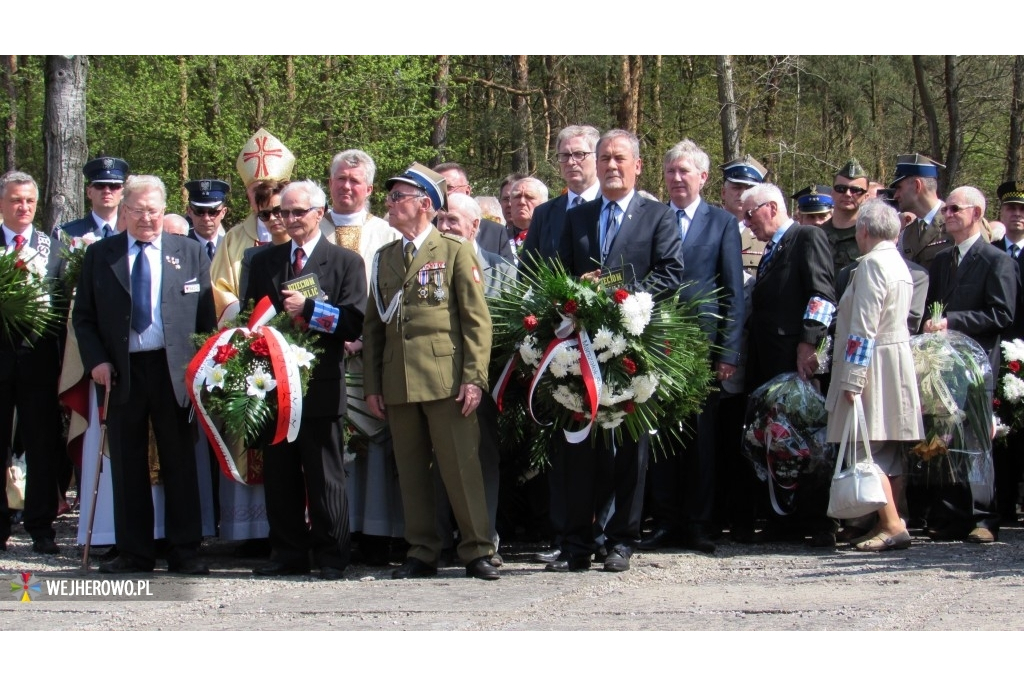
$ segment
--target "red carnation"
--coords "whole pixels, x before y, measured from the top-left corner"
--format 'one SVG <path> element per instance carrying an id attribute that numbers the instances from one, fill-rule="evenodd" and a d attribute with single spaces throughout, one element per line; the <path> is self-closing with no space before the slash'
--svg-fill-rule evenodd
<path id="1" fill-rule="evenodd" d="M 265 337 L 260 336 L 254 339 L 249 346 L 250 350 L 257 356 L 269 357 L 270 355 L 269 346 Z"/>
<path id="2" fill-rule="evenodd" d="M 636 406 L 633 401 L 626 401 L 622 409 L 628 414 L 632 414 L 635 412 Z"/>
<path id="3" fill-rule="evenodd" d="M 993 405 L 996 409 L 997 408 L 1001 406 L 1001 402 L 999 398 L 994 398 L 993 401 Z"/>
<path id="4" fill-rule="evenodd" d="M 630 375 L 634 375 L 637 370 L 637 365 L 635 361 L 625 356 L 622 360 L 622 364 L 626 371 Z"/>
<path id="5" fill-rule="evenodd" d="M 517 246 L 521 246 L 526 241 L 528 230 L 524 230 L 517 234 L 515 240 Z"/>
<path id="6" fill-rule="evenodd" d="M 617 304 L 622 304 L 629 297 L 629 293 L 625 290 L 620 288 L 613 293 L 613 298 Z"/>
<path id="7" fill-rule="evenodd" d="M 578 303 L 574 300 L 568 300 L 563 307 L 563 311 L 567 314 L 572 315 L 576 313 L 578 309 Z"/>
<path id="8" fill-rule="evenodd" d="M 1008 364 L 1008 368 L 1012 373 L 1017 374 L 1020 372 L 1021 368 L 1020 362 L 1015 360 L 1011 360 Z"/>
<path id="9" fill-rule="evenodd" d="M 585 415 L 581 412 L 572 412 L 572 419 L 577 422 L 582 422 L 586 419 Z"/>
<path id="10" fill-rule="evenodd" d="M 538 318 L 534 315 L 531 314 L 524 317 L 523 322 L 524 326 L 526 330 L 531 332 L 535 330 L 538 326 Z"/>
<path id="11" fill-rule="evenodd" d="M 217 351 L 214 357 L 214 362 L 217 364 L 224 364 L 238 353 L 238 351 L 232 344 L 226 344 L 217 346 Z"/>

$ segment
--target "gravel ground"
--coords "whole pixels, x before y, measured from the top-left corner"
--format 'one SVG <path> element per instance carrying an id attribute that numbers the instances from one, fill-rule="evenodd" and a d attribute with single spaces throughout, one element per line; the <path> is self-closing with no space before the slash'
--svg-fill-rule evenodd
<path id="1" fill-rule="evenodd" d="M 487 582 L 466 578 L 461 567 L 443 568 L 435 580 L 391 581 L 391 569 L 351 565 L 343 581 L 323 582 L 312 576 L 279 580 L 254 578 L 249 570 L 261 562 L 232 557 L 233 544 L 207 540 L 202 549 L 213 573 L 202 578 L 171 576 L 161 567 L 148 577 L 155 600 L 104 599 L 67 601 L 39 595 L 31 603 L 17 602 L 19 593 L 0 592 L 0 630 L 430 630 L 537 631 L 560 630 L 1024 630 L 1024 530 L 1010 527 L 995 544 L 937 543 L 916 537 L 911 549 L 874 555 L 850 550 L 822 551 L 794 544 L 746 545 L 724 542 L 713 556 L 675 550 L 634 555 L 631 572 L 616 575 L 595 570 L 586 573 L 550 574 L 529 560 L 536 545 L 514 545 L 502 549 L 505 562 L 500 582 Z M 67 514 L 59 520 L 57 541 L 63 552 L 54 558 L 36 554 L 20 526 L 0 556 L 0 578 L 16 580 L 19 573 L 32 572 L 37 580 L 111 579 L 79 570 L 81 549 L 74 544 L 76 516 Z"/>

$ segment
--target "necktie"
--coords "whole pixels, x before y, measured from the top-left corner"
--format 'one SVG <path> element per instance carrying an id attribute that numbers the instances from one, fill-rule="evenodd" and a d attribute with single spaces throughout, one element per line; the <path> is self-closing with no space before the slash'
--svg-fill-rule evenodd
<path id="1" fill-rule="evenodd" d="M 18 234 L 14 236 L 14 252 L 17 253 L 21 251 L 27 241 L 23 235 Z"/>
<path id="2" fill-rule="evenodd" d="M 1020 253 L 1020 248 L 1016 244 L 1012 244 L 1009 249 L 1009 253 L 1012 258 L 1016 259 Z"/>
<path id="3" fill-rule="evenodd" d="M 300 275 L 304 267 L 305 261 L 305 257 L 304 250 L 300 247 L 295 249 L 294 255 L 293 274 L 296 276 Z"/>
<path id="4" fill-rule="evenodd" d="M 148 328 L 152 323 L 151 290 L 151 274 L 149 261 L 145 254 L 145 248 L 151 245 L 147 242 L 136 242 L 139 249 L 134 262 L 131 273 L 131 283 L 132 305 L 131 326 L 133 330 L 140 334 Z"/>
<path id="5" fill-rule="evenodd" d="M 211 241 L 206 243 L 206 251 L 211 262 L 215 253 L 215 249 L 212 241 Z"/>
<path id="6" fill-rule="evenodd" d="M 579 206 L 583 203 L 583 199 L 582 196 L 577 195 L 573 200 L 572 204 L 572 208 L 578 207 Z"/>
<path id="7" fill-rule="evenodd" d="M 411 242 L 407 242 L 404 247 L 404 260 L 405 266 L 407 270 L 411 267 L 414 257 L 415 245 Z"/>
<path id="8" fill-rule="evenodd" d="M 102 237 L 108 237 L 112 235 L 113 231 L 110 225 L 107 222 L 102 228 Z"/>
<path id="9" fill-rule="evenodd" d="M 774 241 L 769 241 L 765 246 L 762 257 L 758 265 L 757 276 L 760 277 L 770 260 L 773 251 L 776 245 Z"/>
<path id="10" fill-rule="evenodd" d="M 684 241 L 689 227 L 690 222 L 686 214 L 685 210 L 679 209 L 681 210 L 677 210 L 677 217 L 680 228 L 681 238 Z"/>
<path id="11" fill-rule="evenodd" d="M 952 273 L 955 274 L 961 261 L 962 257 L 960 253 L 959 247 L 954 246 L 953 251 L 953 264 Z"/>
<path id="12" fill-rule="evenodd" d="M 619 228 L 617 219 L 618 215 L 618 205 L 614 202 L 609 202 L 606 207 L 603 236 L 601 247 L 602 264 L 606 261 L 612 245 L 617 234 Z"/>

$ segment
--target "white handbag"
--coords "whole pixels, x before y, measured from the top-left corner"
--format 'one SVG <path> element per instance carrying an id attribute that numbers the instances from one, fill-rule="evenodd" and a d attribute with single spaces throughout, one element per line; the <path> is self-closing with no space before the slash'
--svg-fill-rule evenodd
<path id="1" fill-rule="evenodd" d="M 830 489 L 828 517 L 843 519 L 857 518 L 876 511 L 885 506 L 887 501 L 881 481 L 882 473 L 872 459 L 861 396 L 855 395 L 853 411 L 847 414 L 842 440 Z M 864 461 L 857 461 L 856 448 L 858 440 L 858 429 L 866 457 Z"/>

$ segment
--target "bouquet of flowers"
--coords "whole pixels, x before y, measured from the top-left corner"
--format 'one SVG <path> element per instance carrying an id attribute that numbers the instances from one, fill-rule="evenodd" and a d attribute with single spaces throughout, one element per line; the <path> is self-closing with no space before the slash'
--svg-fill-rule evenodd
<path id="1" fill-rule="evenodd" d="M 62 256 L 65 262 L 63 281 L 67 292 L 72 294 L 77 286 L 84 258 L 85 250 L 91 245 L 100 239 L 91 233 L 81 236 L 72 236 L 60 230 L 59 235 L 62 245 Z"/>
<path id="2" fill-rule="evenodd" d="M 1003 352 L 1001 372 L 995 390 L 995 397 L 993 401 L 997 422 L 996 437 L 1004 437 L 1010 433 L 1017 433 L 1024 425 L 1024 341 L 1019 339 L 1001 342 L 1001 347 Z"/>
<path id="3" fill-rule="evenodd" d="M 676 296 L 656 303 L 652 295 L 620 284 L 609 286 L 570 277 L 561 266 L 542 263 L 520 272 L 523 277 L 490 303 L 495 335 L 495 357 L 504 367 L 493 390 L 500 412 L 508 411 L 511 405 L 520 404 L 534 421 L 563 430 L 568 441 L 582 442 L 596 424 L 609 442 L 616 431 L 625 429 L 633 439 L 679 420 L 699 409 L 707 393 L 711 377 L 708 340 L 699 325 L 697 314 L 700 302 L 680 303 Z"/>
<path id="4" fill-rule="evenodd" d="M 825 440 L 827 413 L 823 396 L 810 382 L 802 380 L 797 373 L 785 373 L 760 386 L 749 397 L 742 447 L 744 454 L 753 464 L 758 478 L 768 483 L 772 504 L 778 514 L 785 515 L 791 511 L 801 476 L 811 475 L 826 480 L 832 473 L 834 466 L 834 446 Z"/>
<path id="5" fill-rule="evenodd" d="M 909 451 L 915 459 L 913 473 L 931 484 L 960 483 L 992 484 L 992 408 L 986 387 L 991 378 L 991 367 L 984 349 L 968 336 L 956 331 L 915 335 L 910 340 L 918 383 L 926 438 Z"/>
<path id="6" fill-rule="evenodd" d="M 296 439 L 301 423 L 302 403 L 316 360 L 317 348 L 314 335 L 308 332 L 301 321 L 293 321 L 285 312 L 278 315 L 267 297 L 256 305 L 251 315 L 241 314 L 231 327 L 227 327 L 207 336 L 195 336 L 200 348 L 186 370 L 186 383 L 201 424 L 225 473 L 244 483 L 232 455 L 240 448 L 247 449 Z"/>
<path id="7" fill-rule="evenodd" d="M 58 316 L 52 306 L 47 276 L 48 254 L 25 245 L 17 252 L 10 245 L 0 257 L 0 334 L 7 340 L 23 339 L 30 342 L 47 331 L 57 320 Z"/>

